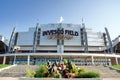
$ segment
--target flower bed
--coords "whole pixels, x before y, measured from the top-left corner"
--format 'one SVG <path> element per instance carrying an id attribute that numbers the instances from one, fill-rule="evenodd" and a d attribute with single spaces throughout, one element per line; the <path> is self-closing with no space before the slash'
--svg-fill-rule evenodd
<path id="1" fill-rule="evenodd" d="M 97 72 L 90 71 L 83 69 L 85 68 L 80 68 L 77 66 L 72 62 L 68 60 L 64 59 L 64 60 L 63 64 L 62 62 L 57 63 L 59 62 L 56 62 L 52 64 L 52 63 L 48 61 L 47 64 L 44 64 L 40 65 L 39 69 L 36 71 L 32 71 L 29 69 L 26 70 L 26 75 L 27 77 L 38 78 L 99 78 L 100 76 L 101 75 Z"/>

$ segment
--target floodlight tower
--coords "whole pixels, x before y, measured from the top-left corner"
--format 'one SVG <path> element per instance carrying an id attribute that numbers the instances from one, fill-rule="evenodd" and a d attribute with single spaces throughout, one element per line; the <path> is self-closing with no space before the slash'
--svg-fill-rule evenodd
<path id="1" fill-rule="evenodd" d="M 88 53 L 88 41 L 87 34 L 85 26 L 85 23 L 83 23 L 83 17 L 82 20 L 82 24 L 83 30 L 84 42 L 84 52 L 87 53 Z"/>
<path id="2" fill-rule="evenodd" d="M 13 48 L 14 44 L 13 41 L 14 43 L 13 39 L 15 34 L 16 28 L 17 27 L 14 27 L 9 41 L 8 53 L 10 53 L 12 48 Z"/>
<path id="3" fill-rule="evenodd" d="M 110 53 L 113 53 L 113 48 L 111 39 L 107 28 L 105 27 L 106 34 L 108 38 L 109 43 Z"/>
<path id="4" fill-rule="evenodd" d="M 62 42 L 63 44 L 63 39 L 59 39 L 61 38 L 57 39 L 59 40 L 58 50 L 60 51 L 58 51 L 60 54 L 60 62 L 62 62 L 63 58 L 63 46 Z M 61 15 L 59 22 L 58 21 L 59 25 L 59 28 L 61 31 L 62 27 L 62 23 L 64 20 L 62 16 Z M 57 34 L 60 36 L 62 34 Z"/>

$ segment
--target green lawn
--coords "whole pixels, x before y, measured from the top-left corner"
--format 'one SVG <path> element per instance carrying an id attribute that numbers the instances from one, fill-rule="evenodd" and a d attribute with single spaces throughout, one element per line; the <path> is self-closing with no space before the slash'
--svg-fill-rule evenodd
<path id="1" fill-rule="evenodd" d="M 0 64 L 0 69 L 5 67 L 10 66 L 10 64 Z"/>
<path id="2" fill-rule="evenodd" d="M 115 68 L 120 69 L 120 65 L 114 65 L 111 67 Z"/>

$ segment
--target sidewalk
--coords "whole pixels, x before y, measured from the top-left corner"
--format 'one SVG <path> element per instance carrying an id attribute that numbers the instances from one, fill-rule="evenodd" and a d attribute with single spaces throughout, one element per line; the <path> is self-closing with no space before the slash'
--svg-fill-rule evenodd
<path id="1" fill-rule="evenodd" d="M 103 80 L 120 80 L 120 78 L 103 78 Z"/>
<path id="2" fill-rule="evenodd" d="M 0 77 L 0 80 L 120 80 L 120 78 L 102 78 L 104 79 L 98 78 L 60 78 L 62 79 L 56 78 L 57 79 L 53 78 L 21 78 L 15 77 L 17 78 L 11 77 Z"/>

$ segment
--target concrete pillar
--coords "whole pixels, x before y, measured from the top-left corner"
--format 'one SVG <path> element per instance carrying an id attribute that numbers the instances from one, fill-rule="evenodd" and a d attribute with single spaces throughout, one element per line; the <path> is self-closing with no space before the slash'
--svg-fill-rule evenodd
<path id="1" fill-rule="evenodd" d="M 120 58 L 118 58 L 118 63 L 120 66 Z"/>
<path id="2" fill-rule="evenodd" d="M 94 57 L 92 55 L 91 58 L 92 59 L 91 62 L 93 66 L 94 64 Z"/>
<path id="3" fill-rule="evenodd" d="M 60 44 L 60 45 L 57 46 L 57 53 L 61 54 L 60 55 L 60 60 L 62 63 L 63 57 L 64 56 L 62 56 L 64 52 L 64 46 Z"/>
<path id="4" fill-rule="evenodd" d="M 118 59 L 119 58 L 115 57 L 116 65 L 118 65 Z"/>
<path id="5" fill-rule="evenodd" d="M 14 56 L 14 60 L 13 65 L 16 64 L 16 53 Z"/>
<path id="6" fill-rule="evenodd" d="M 26 56 L 28 57 L 27 60 L 27 65 L 30 65 L 30 55 Z"/>
<path id="7" fill-rule="evenodd" d="M 6 56 L 4 56 L 3 60 L 3 64 L 7 63 L 6 62 Z"/>

